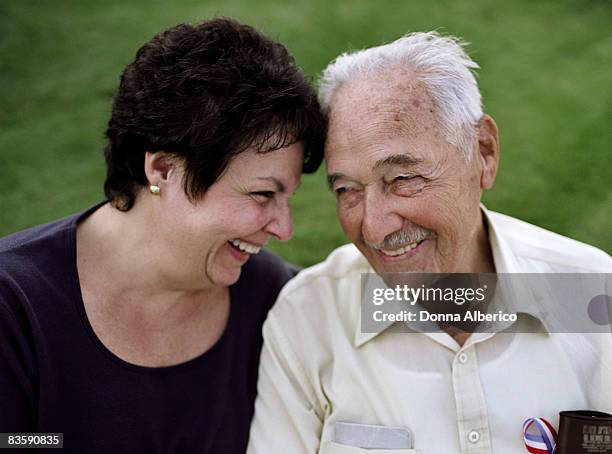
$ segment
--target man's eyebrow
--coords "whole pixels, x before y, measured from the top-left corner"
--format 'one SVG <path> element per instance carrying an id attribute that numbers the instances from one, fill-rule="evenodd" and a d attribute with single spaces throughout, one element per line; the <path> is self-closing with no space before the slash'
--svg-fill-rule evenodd
<path id="1" fill-rule="evenodd" d="M 374 170 L 378 169 L 382 167 L 393 166 L 397 166 L 408 167 L 415 166 L 422 163 L 424 161 L 421 159 L 413 156 L 408 153 L 403 154 L 397 154 L 391 155 L 387 157 L 376 162 L 373 167 Z"/>
<path id="2" fill-rule="evenodd" d="M 278 192 L 283 193 L 287 190 L 286 189 L 283 183 L 277 179 L 273 177 L 257 177 L 258 180 L 264 180 L 273 182 L 275 184 L 277 193 Z"/>
<path id="3" fill-rule="evenodd" d="M 408 153 L 403 154 L 396 154 L 388 156 L 387 157 L 376 162 L 373 167 L 374 170 L 382 167 L 393 166 L 397 166 L 408 167 L 420 164 L 425 161 Z M 349 179 L 346 175 L 338 172 L 327 175 L 327 181 L 329 189 L 333 189 L 333 185 L 335 181 L 342 178 Z"/>
<path id="4" fill-rule="evenodd" d="M 327 175 L 327 181 L 329 189 L 332 189 L 335 181 L 341 178 L 346 178 L 346 176 L 344 174 L 340 173 L 335 173 Z"/>

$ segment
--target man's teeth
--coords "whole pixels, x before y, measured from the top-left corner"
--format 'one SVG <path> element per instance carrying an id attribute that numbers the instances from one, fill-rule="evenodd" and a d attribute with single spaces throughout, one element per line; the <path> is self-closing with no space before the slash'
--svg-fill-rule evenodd
<path id="1" fill-rule="evenodd" d="M 233 245 L 242 251 L 251 254 L 257 254 L 261 249 L 261 247 L 256 246 L 236 239 L 228 241 Z"/>
<path id="2" fill-rule="evenodd" d="M 390 250 L 380 249 L 380 250 L 384 255 L 393 257 L 394 256 L 398 256 L 403 254 L 415 248 L 420 242 L 414 242 L 407 245 L 396 250 Z"/>

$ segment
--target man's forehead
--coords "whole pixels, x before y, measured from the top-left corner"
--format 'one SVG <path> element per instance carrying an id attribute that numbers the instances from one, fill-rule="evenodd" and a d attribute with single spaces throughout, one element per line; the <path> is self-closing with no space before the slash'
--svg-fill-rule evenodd
<path id="1" fill-rule="evenodd" d="M 343 139 L 356 138 L 367 132 L 389 138 L 399 133 L 406 134 L 416 134 L 432 127 L 436 122 L 433 103 L 427 92 L 423 83 L 404 70 L 398 73 L 388 72 L 375 76 L 362 76 L 346 82 L 337 90 L 332 99 L 329 112 L 329 138 L 337 147 Z"/>
<path id="2" fill-rule="evenodd" d="M 421 81 L 411 72 L 403 68 L 396 71 L 388 70 L 379 74 L 361 75 L 342 83 L 331 99 L 330 114 L 341 113 L 346 110 L 352 111 L 356 109 L 374 112 L 387 108 L 398 109 L 404 109 L 408 107 L 419 108 L 426 108 L 428 104 L 431 104 L 431 100 L 427 94 L 425 84 Z"/>

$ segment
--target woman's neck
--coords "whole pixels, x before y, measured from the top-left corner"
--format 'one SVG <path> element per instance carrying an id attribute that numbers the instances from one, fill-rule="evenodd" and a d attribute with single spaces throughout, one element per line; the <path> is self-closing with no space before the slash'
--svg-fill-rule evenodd
<path id="1" fill-rule="evenodd" d="M 130 210 L 126 212 L 119 211 L 107 203 L 77 226 L 77 263 L 81 285 L 95 290 L 99 294 L 108 295 L 109 300 L 121 302 L 135 307 L 145 306 L 146 310 L 163 313 L 178 303 L 184 303 L 195 300 L 223 298 L 227 293 L 227 288 L 200 283 L 196 286 L 189 286 L 182 282 L 173 281 L 163 269 L 172 267 L 171 259 L 164 253 L 164 247 L 157 238 L 154 227 L 155 223 L 144 204 L 137 204 Z"/>
<path id="2" fill-rule="evenodd" d="M 91 326 L 100 340 L 109 350 L 122 359 L 133 364 L 152 367 L 167 366 L 180 363 L 198 356 L 209 349 L 221 336 L 228 322 L 230 304 L 229 287 L 214 286 L 197 288 L 181 288 L 164 277 L 162 248 L 157 248 L 154 236 L 140 234 L 147 231 L 138 212 L 120 212 L 107 204 L 103 206 L 77 226 L 77 266 L 84 308 Z"/>

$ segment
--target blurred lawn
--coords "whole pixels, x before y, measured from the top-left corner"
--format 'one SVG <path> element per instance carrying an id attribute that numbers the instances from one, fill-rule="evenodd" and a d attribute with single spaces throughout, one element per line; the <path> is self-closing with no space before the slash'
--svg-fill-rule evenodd
<path id="1" fill-rule="evenodd" d="M 502 164 L 496 187 L 484 198 L 488 206 L 612 252 L 612 24 L 612 2 L 605 0 L 513 0 L 492 2 L 488 0 L 405 1 L 377 0 L 212 1 L 194 0 L 175 2 L 160 1 L 1 0 L 0 13 L 0 235 L 78 211 L 101 199 L 104 170 L 102 156 L 103 134 L 121 69 L 131 60 L 137 48 L 158 31 L 180 22 L 196 22 L 219 14 L 233 17 L 255 26 L 286 44 L 306 71 L 314 76 L 341 51 L 373 45 L 396 38 L 408 31 L 436 29 L 460 36 L 472 43 L 470 52 L 481 65 L 480 82 L 487 111 L 497 120 L 501 132 Z M 291 242 L 272 246 L 286 258 L 302 265 L 314 264 L 345 240 L 335 217 L 333 197 L 327 193 L 322 170 L 315 176 L 305 177 L 293 204 L 296 235 Z"/>

